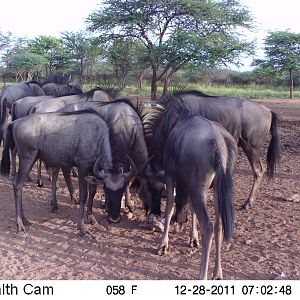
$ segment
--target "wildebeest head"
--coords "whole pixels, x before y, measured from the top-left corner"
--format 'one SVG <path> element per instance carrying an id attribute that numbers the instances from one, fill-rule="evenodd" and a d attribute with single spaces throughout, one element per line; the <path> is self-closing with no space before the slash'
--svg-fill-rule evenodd
<path id="1" fill-rule="evenodd" d="M 102 170 L 100 162 L 100 158 L 99 157 L 94 165 L 93 170 L 95 176 L 87 176 L 85 179 L 91 184 L 103 184 L 103 188 L 105 193 L 106 202 L 106 206 L 108 214 L 108 218 L 109 222 L 114 223 L 118 223 L 121 219 L 120 212 L 122 195 L 128 182 L 135 176 L 136 172 L 136 168 L 134 163 L 128 155 L 128 159 L 131 167 L 129 171 L 124 174 L 120 165 L 116 166 L 109 170 Z"/>
<path id="2" fill-rule="evenodd" d="M 70 90 L 70 94 L 82 94 L 83 92 L 80 86 L 80 85 L 75 82 L 71 82 L 67 84 L 69 85 L 68 86 Z"/>

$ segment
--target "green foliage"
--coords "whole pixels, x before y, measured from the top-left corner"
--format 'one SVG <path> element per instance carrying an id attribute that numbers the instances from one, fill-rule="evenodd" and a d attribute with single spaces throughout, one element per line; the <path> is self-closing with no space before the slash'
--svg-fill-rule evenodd
<path id="1" fill-rule="evenodd" d="M 277 31 L 275 32 L 270 32 L 265 40 L 265 52 L 266 58 L 254 61 L 253 65 L 258 66 L 266 72 L 272 75 L 276 74 L 276 72 L 284 72 L 292 70 L 300 70 L 300 33 L 294 33 L 287 31 Z"/>
<path id="2" fill-rule="evenodd" d="M 89 36 L 89 34 L 85 31 L 82 30 L 77 32 L 63 32 L 61 36 L 61 40 L 70 56 L 70 60 L 74 61 L 76 71 L 79 78 L 81 85 L 83 81 L 88 69 L 96 60 L 103 51 L 97 41 Z"/>
<path id="3" fill-rule="evenodd" d="M 15 53 L 11 55 L 9 60 L 7 63 L 8 71 L 14 73 L 19 77 L 20 77 L 22 81 L 27 80 L 31 80 L 35 74 L 36 74 L 42 70 L 47 61 L 43 56 L 35 53 L 32 53 L 24 51 L 25 52 Z"/>
<path id="4" fill-rule="evenodd" d="M 8 47 L 12 41 L 12 34 L 9 32 L 4 33 L 0 31 L 0 51 L 1 51 Z"/>
<path id="5" fill-rule="evenodd" d="M 170 0 L 166 1 L 160 0 L 129 0 L 125 1 L 117 0 L 105 0 L 101 9 L 91 14 L 87 20 L 89 30 L 98 32 L 100 39 L 106 42 L 122 38 L 140 41 L 144 46 L 147 61 L 152 69 L 152 88 L 155 89 L 159 80 L 166 80 L 188 63 L 210 66 L 214 66 L 221 63 L 234 63 L 241 52 L 252 52 L 252 44 L 243 41 L 238 29 L 250 29 L 252 20 L 248 11 L 236 0 L 209 1 L 205 0 Z"/>
<path id="6" fill-rule="evenodd" d="M 67 71 L 70 67 L 69 62 L 70 64 L 70 56 L 61 40 L 55 37 L 49 36 L 39 36 L 31 41 L 28 46 L 29 51 L 43 56 L 47 61 L 45 68 L 45 76 L 48 77 L 52 73 L 60 71 Z"/>
<path id="7" fill-rule="evenodd" d="M 300 33 L 294 33 L 287 31 L 278 31 L 274 32 L 270 32 L 265 40 L 265 52 L 266 58 L 264 59 L 254 60 L 253 65 L 258 67 L 257 72 L 258 76 L 279 76 L 284 73 L 288 72 L 290 79 L 290 98 L 293 98 L 293 73 L 300 70 Z"/>

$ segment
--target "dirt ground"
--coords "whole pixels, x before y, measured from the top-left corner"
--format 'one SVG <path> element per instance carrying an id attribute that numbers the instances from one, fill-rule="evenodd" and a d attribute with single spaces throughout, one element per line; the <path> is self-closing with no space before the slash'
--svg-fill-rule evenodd
<path id="1" fill-rule="evenodd" d="M 95 239 L 81 239 L 76 228 L 78 209 L 71 202 L 61 175 L 57 189 L 59 208 L 59 214 L 50 213 L 50 183 L 44 173 L 45 188 L 40 189 L 33 183 L 26 183 L 23 196 L 25 216 L 34 223 L 27 230 L 28 236 L 16 233 L 14 201 L 12 186 L 10 179 L 0 178 L 0 279 L 165 279 L 197 279 L 201 249 L 191 249 L 188 245 L 190 227 L 188 225 L 181 234 L 177 234 L 173 228 L 170 233 L 170 249 L 166 256 L 157 256 L 157 248 L 161 233 L 150 231 L 146 226 L 140 200 L 135 196 L 136 213 L 133 219 L 127 219 L 125 211 L 119 224 L 109 225 L 98 193 L 94 211 L 100 225 L 88 226 Z M 273 279 L 279 274 L 283 273 L 286 279 L 300 279 L 300 112 L 300 100 L 274 100 L 259 100 L 280 115 L 280 133 L 282 157 L 280 166 L 274 179 L 270 181 L 265 178 L 254 206 L 251 210 L 245 211 L 238 210 L 246 199 L 251 188 L 252 174 L 246 158 L 240 153 L 234 179 L 235 230 L 233 239 L 229 244 L 223 243 L 222 251 L 223 257 L 223 279 Z M 209 267 L 209 277 L 211 278 L 214 262 L 214 243 L 213 243 Z M 34 172 L 32 177 L 37 177 Z"/>

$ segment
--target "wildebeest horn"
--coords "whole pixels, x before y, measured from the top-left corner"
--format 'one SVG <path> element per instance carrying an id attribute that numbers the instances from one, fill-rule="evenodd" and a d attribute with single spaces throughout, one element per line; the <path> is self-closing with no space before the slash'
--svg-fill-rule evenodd
<path id="1" fill-rule="evenodd" d="M 154 157 L 156 155 L 152 155 L 143 165 L 139 171 L 138 169 L 138 173 L 143 174 L 145 172 L 146 168 L 151 161 Z"/>
<path id="2" fill-rule="evenodd" d="M 165 180 L 165 172 L 163 171 L 159 171 L 155 168 L 152 169 L 154 170 L 149 172 L 149 171 L 145 173 L 145 176 L 149 178 L 155 178 L 159 180 L 160 181 L 165 184 L 166 183 Z"/>
<path id="3" fill-rule="evenodd" d="M 101 156 L 99 156 L 96 161 L 93 167 L 93 170 L 94 174 L 98 179 L 103 181 L 105 178 L 105 173 L 104 173 L 100 171 L 101 167 L 100 163 L 101 159 Z"/>
<path id="4" fill-rule="evenodd" d="M 128 180 L 135 176 L 137 170 L 136 169 L 135 163 L 134 162 L 130 156 L 128 155 L 126 155 L 131 167 L 129 171 L 128 172 L 123 174 L 123 175 L 125 179 L 126 180 Z"/>

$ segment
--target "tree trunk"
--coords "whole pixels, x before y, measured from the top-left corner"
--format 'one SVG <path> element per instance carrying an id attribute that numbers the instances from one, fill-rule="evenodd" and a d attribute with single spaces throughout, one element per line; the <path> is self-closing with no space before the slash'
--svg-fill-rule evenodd
<path id="1" fill-rule="evenodd" d="M 163 89 L 163 96 L 167 96 L 169 86 L 171 78 L 171 77 L 172 76 L 168 75 L 164 78 Z"/>
<path id="2" fill-rule="evenodd" d="M 143 81 L 144 74 L 144 70 L 142 70 L 139 74 L 137 79 L 138 83 L 138 89 L 142 90 L 140 89 L 142 89 Z"/>
<path id="3" fill-rule="evenodd" d="M 155 101 L 157 97 L 157 87 L 158 83 L 157 76 L 157 69 L 154 67 L 152 67 L 152 71 L 151 88 L 151 100 Z"/>
<path id="4" fill-rule="evenodd" d="M 292 76 L 292 70 L 289 70 L 289 77 L 290 93 L 290 99 L 294 99 L 293 98 L 294 84 Z"/>

